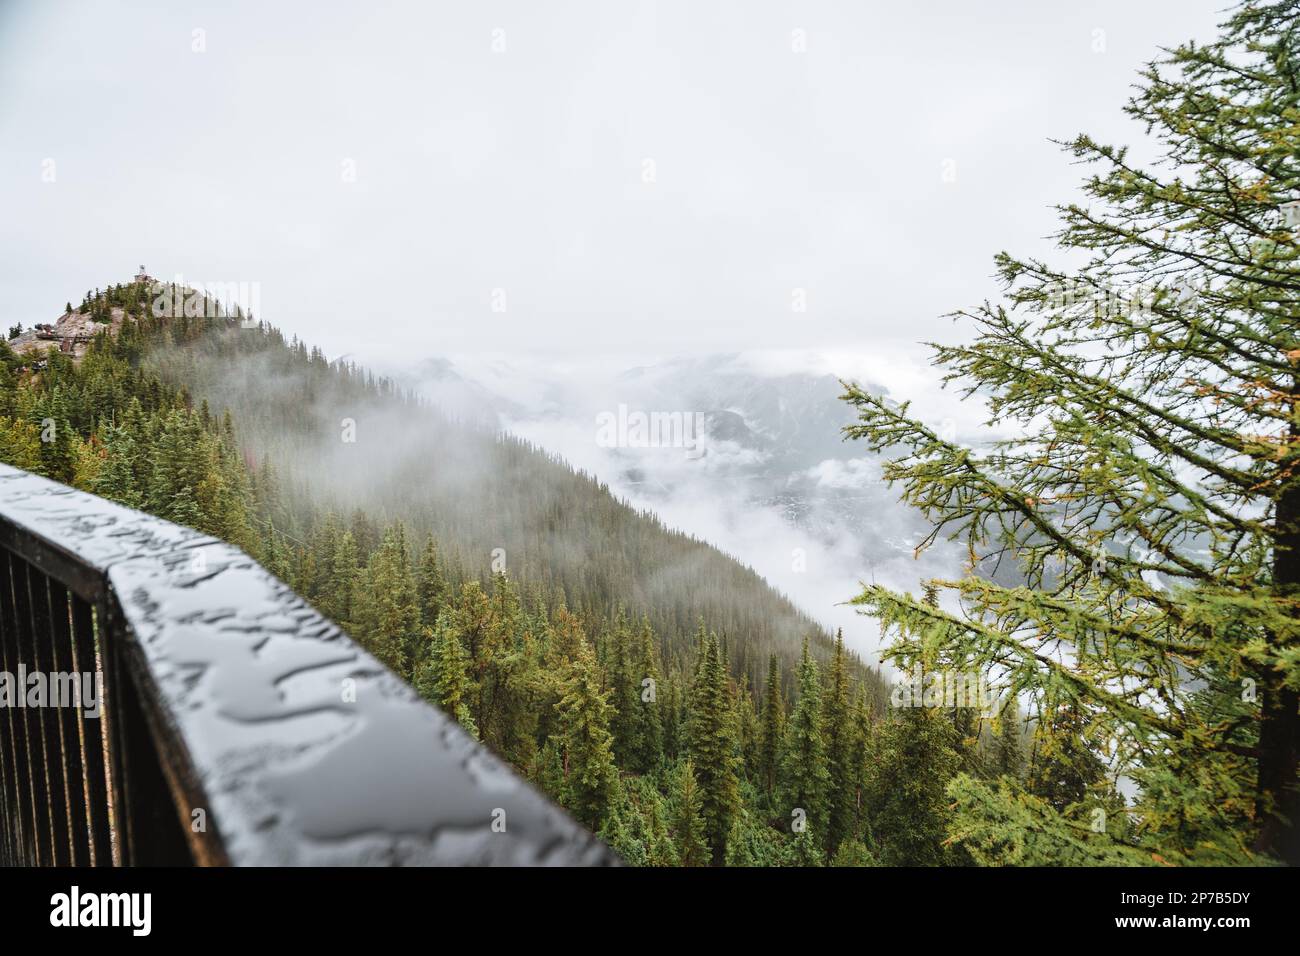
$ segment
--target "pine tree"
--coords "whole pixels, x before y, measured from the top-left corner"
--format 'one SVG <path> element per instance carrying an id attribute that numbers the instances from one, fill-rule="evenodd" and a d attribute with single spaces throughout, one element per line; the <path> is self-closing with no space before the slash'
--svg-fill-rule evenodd
<path id="1" fill-rule="evenodd" d="M 701 627 L 699 636 L 701 648 L 691 699 L 689 722 L 689 748 L 702 794 L 702 812 L 714 864 L 721 864 L 725 858 L 727 839 L 740 801 L 736 771 L 738 762 L 734 750 L 734 722 L 718 640 L 714 635 L 705 633 Z"/>
<path id="2" fill-rule="evenodd" d="M 630 866 L 643 867 L 648 865 L 648 853 L 642 834 L 644 823 L 641 819 L 639 812 L 628 804 L 625 793 L 620 793 L 620 799 L 616 801 L 604 820 L 598 835 Z"/>
<path id="3" fill-rule="evenodd" d="M 633 744 L 629 762 L 630 769 L 640 773 L 650 773 L 663 759 L 664 734 L 661 695 L 663 690 L 655 645 L 654 635 L 648 620 L 643 620 L 638 637 L 634 669 L 636 701 L 634 712 Z"/>
<path id="4" fill-rule="evenodd" d="M 983 755 L 980 750 L 981 723 L 974 707 L 958 705 L 952 708 L 948 714 L 953 725 L 958 761 L 958 771 L 976 776 L 984 776 L 986 771 Z"/>
<path id="5" fill-rule="evenodd" d="M 617 618 L 605 637 L 607 661 L 606 667 L 614 713 L 612 725 L 616 758 L 620 764 L 627 765 L 637 745 L 636 735 L 638 728 L 637 713 L 641 708 L 639 683 L 634 673 L 636 667 L 630 647 L 630 637 L 625 613 L 620 609 Z"/>
<path id="6" fill-rule="evenodd" d="M 779 666 L 776 654 L 769 656 L 768 674 L 765 686 L 760 745 L 760 778 L 769 801 L 774 795 L 780 758 L 783 748 L 785 728 L 785 717 L 784 698 L 781 690 Z"/>
<path id="7" fill-rule="evenodd" d="M 805 637 L 798 673 L 798 692 L 794 707 L 787 724 L 780 772 L 781 788 L 780 809 L 785 818 L 806 823 L 806 829 L 816 835 L 814 839 L 824 845 L 825 840 L 827 793 L 830 783 L 822 715 L 821 692 L 816 663 L 809 654 L 808 641 Z"/>
<path id="8" fill-rule="evenodd" d="M 949 862 L 944 843 L 948 836 L 950 814 L 945 789 L 958 771 L 955 734 L 951 721 L 941 710 L 915 702 L 913 706 L 898 707 L 883 725 L 871 772 L 866 814 L 881 845 L 882 863 L 894 866 L 935 866 Z"/>
<path id="9" fill-rule="evenodd" d="M 811 827 L 805 827 L 796 831 L 790 844 L 792 865 L 800 867 L 820 867 L 825 865 L 825 853 L 820 840 L 814 833 Z"/>
<path id="10" fill-rule="evenodd" d="M 94 493 L 130 507 L 139 507 L 141 503 L 140 490 L 135 480 L 134 464 L 139 452 L 134 438 L 126 428 L 120 425 L 110 424 L 101 429 L 101 438 L 105 451 L 104 463 L 91 487 Z"/>
<path id="11" fill-rule="evenodd" d="M 733 724 L 736 729 L 736 751 L 738 766 L 746 779 L 754 779 L 758 771 L 761 732 L 760 721 L 749 685 L 749 678 L 747 673 L 741 676 L 732 698 L 733 710 Z"/>
<path id="12" fill-rule="evenodd" d="M 249 512 L 251 497 L 251 483 L 235 445 L 222 438 L 212 441 L 214 491 L 212 509 L 213 524 L 217 536 L 249 552 L 255 548 L 257 540 L 253 527 L 253 520 Z"/>
<path id="13" fill-rule="evenodd" d="M 688 757 L 680 761 L 673 776 L 672 799 L 672 827 L 679 864 L 688 867 L 707 866 L 712 857 L 708 842 L 707 830 L 701 794 L 692 760 Z"/>
<path id="14" fill-rule="evenodd" d="M 1083 186 L 1089 202 L 1061 207 L 1060 245 L 1079 252 L 1069 268 L 1003 254 L 996 259 L 1007 297 L 957 314 L 976 325 L 971 344 L 935 346 L 935 359 L 948 378 L 987 401 L 991 419 L 1020 427 L 1019 435 L 983 451 L 940 436 L 899 404 L 850 385 L 845 395 L 861 415 L 848 434 L 894 456 L 883 472 L 934 523 L 935 532 L 962 538 L 972 556 L 1016 556 L 1024 585 L 1008 587 L 974 574 L 943 584 L 959 592 L 966 614 L 952 615 L 873 584 L 858 601 L 896 637 L 890 653 L 899 662 L 916 659 L 940 622 L 943 666 L 988 672 L 1047 716 L 1075 700 L 1090 714 L 1092 738 L 1117 745 L 1116 768 L 1161 800 L 1138 798 L 1144 847 L 1178 863 L 1262 853 L 1300 864 L 1300 528 L 1300 331 L 1295 320 L 1300 280 L 1300 241 L 1283 208 L 1300 190 L 1294 129 L 1300 53 L 1294 0 L 1243 3 L 1227 19 L 1216 42 L 1176 46 L 1145 70 L 1125 112 L 1153 134 L 1160 161 L 1149 165 L 1083 134 L 1066 145 L 1076 159 L 1094 168 Z M 1207 721 L 1191 700 L 1195 689 L 1219 676 L 1254 689 L 1259 702 L 1243 744 L 1236 726 Z M 1234 774 L 1208 791 L 1181 771 L 1200 757 Z M 1254 801 L 1253 833 L 1237 829 L 1236 805 Z M 1009 821 L 1023 808 L 970 801 Z M 1186 840 L 1185 823 L 1194 819 L 1199 836 Z"/>
<path id="15" fill-rule="evenodd" d="M 826 793 L 827 811 L 827 823 L 824 836 L 827 852 L 833 855 L 840 842 L 853 833 L 855 811 L 854 800 L 854 770 L 851 757 L 853 742 L 851 703 L 843 637 L 841 629 L 836 635 L 835 648 L 829 672 L 825 698 L 823 702 L 823 732 L 826 743 L 826 756 L 829 779 Z"/>
<path id="16" fill-rule="evenodd" d="M 416 653 L 421 633 L 414 578 L 401 525 L 386 530 L 381 544 L 371 556 L 360 582 L 366 599 L 353 608 L 352 623 L 353 635 L 384 664 L 398 673 L 405 673 L 409 662 Z"/>
<path id="17" fill-rule="evenodd" d="M 268 526 L 263 534 L 258 560 L 265 568 L 282 581 L 287 581 L 290 577 L 290 571 L 288 550 L 281 533 Z M 186 495 L 182 492 L 174 506 L 179 514 L 192 504 Z M 196 510 L 198 505 L 192 505 Z"/>
<path id="18" fill-rule="evenodd" d="M 869 783 L 869 768 L 873 758 L 873 728 L 870 711 L 864 694 L 860 692 L 856 695 L 851 721 L 852 743 L 849 749 L 850 772 L 848 780 L 851 789 L 852 821 L 851 832 L 854 837 L 869 841 L 871 835 L 867 823 L 865 807 L 866 794 Z"/>
<path id="19" fill-rule="evenodd" d="M 322 611 L 350 631 L 359 592 L 360 577 L 357 547 L 350 531 L 345 531 L 338 535 L 329 568 L 329 578 L 322 595 Z"/>
<path id="20" fill-rule="evenodd" d="M 613 710 L 600 686 L 599 670 L 591 647 L 584 642 L 566 669 L 563 694 L 555 706 L 559 719 L 557 738 L 562 750 L 564 765 L 566 805 L 578 819 L 593 829 L 600 828 L 615 797 L 618 780 L 613 754 L 613 739 L 609 729 Z"/>
<path id="21" fill-rule="evenodd" d="M 64 404 L 59 400 L 45 402 L 37 413 L 39 417 L 35 424 L 39 427 L 40 441 L 40 473 L 56 481 L 71 483 L 74 475 L 75 459 L 73 448 L 74 431 L 66 416 Z"/>
<path id="22" fill-rule="evenodd" d="M 548 738 L 539 751 L 534 765 L 531 769 L 530 777 L 536 785 L 558 803 L 563 803 L 565 796 L 563 759 L 559 742 L 554 738 Z"/>
<path id="23" fill-rule="evenodd" d="M 152 513 L 169 520 L 201 530 L 212 530 L 198 500 L 198 490 L 206 474 L 206 463 L 200 443 L 201 434 L 189 414 L 173 408 L 162 420 L 149 454 L 153 467 L 144 500 L 145 507 Z M 278 575 L 281 569 L 274 569 Z"/>
<path id="24" fill-rule="evenodd" d="M 668 802 L 658 791 L 654 784 L 645 778 L 630 778 L 620 789 L 619 797 L 601 833 L 610 845 L 626 862 L 640 866 L 677 866 L 679 861 L 668 826 L 669 815 Z"/>
<path id="25" fill-rule="evenodd" d="M 1047 720 L 1040 721 L 1036 738 L 1028 790 L 1044 800 L 1059 813 L 1073 815 L 1086 804 L 1090 794 L 1106 776 L 1106 766 L 1094 751 L 1090 719 L 1078 703 L 1062 703 Z"/>
<path id="26" fill-rule="evenodd" d="M 997 775 L 1007 777 L 1014 781 L 1019 781 L 1024 765 L 1024 756 L 1021 738 L 1021 717 L 1018 704 L 1013 700 L 1008 703 L 999 717 L 998 726 L 994 744 L 994 765 Z"/>
<path id="27" fill-rule="evenodd" d="M 436 624 L 439 612 L 447 600 L 446 583 L 439 559 L 437 546 L 432 536 L 428 536 L 422 552 L 417 577 L 417 586 L 421 624 L 427 627 L 432 627 Z"/>
<path id="28" fill-rule="evenodd" d="M 980 727 L 974 708 L 968 705 L 969 701 L 954 699 L 952 708 L 949 714 L 953 727 L 956 752 L 956 767 L 958 772 L 980 776 L 984 776 L 984 767 L 979 748 Z M 940 607 L 939 589 L 933 582 L 924 582 L 923 587 L 923 600 L 926 605 L 936 609 Z"/>
<path id="29" fill-rule="evenodd" d="M 876 866 L 877 862 L 865 844 L 858 839 L 847 839 L 840 844 L 831 862 L 832 867 L 853 867 L 858 868 Z"/>
<path id="30" fill-rule="evenodd" d="M 476 664 L 480 693 L 480 724 L 485 742 L 497 752 L 518 765 L 526 765 L 532 760 L 537 744 L 539 717 L 534 705 L 545 693 L 545 680 L 540 671 L 539 650 L 534 639 L 533 625 L 525 613 L 513 582 L 502 573 L 494 577 L 486 634 L 479 644 Z"/>
<path id="31" fill-rule="evenodd" d="M 663 710 L 663 735 L 665 756 L 673 760 L 685 751 L 685 726 L 686 720 L 683 684 L 683 680 L 672 680 L 667 682 L 667 696 Z"/>
<path id="32" fill-rule="evenodd" d="M 442 708 L 476 739 L 480 735 L 469 706 L 471 687 L 468 671 L 468 654 L 450 627 L 444 626 L 431 635 L 426 645 L 425 659 L 416 669 L 414 682 L 417 690 L 428 699 Z"/>
<path id="33" fill-rule="evenodd" d="M 32 423 L 0 416 L 0 461 L 28 471 L 40 473 L 42 468 L 41 453 L 40 429 Z"/>

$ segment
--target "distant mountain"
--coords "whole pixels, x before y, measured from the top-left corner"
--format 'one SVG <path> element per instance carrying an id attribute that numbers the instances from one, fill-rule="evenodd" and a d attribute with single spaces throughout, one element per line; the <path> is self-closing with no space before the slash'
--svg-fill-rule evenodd
<path id="1" fill-rule="evenodd" d="M 843 437 L 843 428 L 853 420 L 838 376 L 822 370 L 777 369 L 742 353 L 688 358 L 621 369 L 597 364 L 580 375 L 563 376 L 523 363 L 494 362 L 487 365 L 430 362 L 428 382 L 409 376 L 422 393 L 444 399 L 454 381 L 457 402 L 473 404 L 483 415 L 495 415 L 501 427 L 590 471 L 635 505 L 651 509 L 673 527 L 701 537 L 751 565 L 826 627 L 843 626 L 852 646 L 870 655 L 878 640 L 877 628 L 841 604 L 857 593 L 859 581 L 877 579 L 916 591 L 922 578 L 955 571 L 960 561 L 941 545 L 918 561 L 913 551 L 928 529 L 919 514 L 898 504 L 898 493 L 880 482 L 880 462 Z M 628 412 L 699 415 L 703 434 L 698 451 L 669 447 L 602 446 L 597 440 L 598 416 L 616 414 L 620 408 Z M 867 383 L 877 394 L 889 394 L 886 386 Z"/>

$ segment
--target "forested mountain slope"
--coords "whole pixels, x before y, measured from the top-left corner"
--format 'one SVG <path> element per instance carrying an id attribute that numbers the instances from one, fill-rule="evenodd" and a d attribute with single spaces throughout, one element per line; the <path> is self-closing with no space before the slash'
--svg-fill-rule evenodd
<path id="1" fill-rule="evenodd" d="M 600 618 L 612 617 L 621 605 L 634 617 L 645 615 L 672 652 L 694 653 L 690 639 L 701 620 L 727 640 L 733 673 L 759 681 L 773 652 L 788 670 L 797 662 L 801 638 L 811 634 L 813 655 L 827 660 L 830 636 L 745 566 L 692 537 L 665 528 L 651 513 L 638 513 L 613 497 L 603 485 L 543 452 L 509 436 L 454 421 L 356 367 L 330 364 L 319 351 L 263 325 L 251 330 L 219 319 L 147 319 L 128 335 L 142 337 L 141 361 L 164 381 L 181 387 L 218 417 L 228 409 L 238 425 L 240 449 L 256 472 L 270 468 L 282 483 L 308 492 L 301 498 L 349 516 L 359 509 L 380 525 L 401 519 L 414 541 L 432 534 L 457 577 L 486 578 L 501 570 L 521 587 L 563 591 L 569 606 Z M 303 537 L 307 515 L 288 511 L 279 517 L 278 529 L 295 538 Z"/>
<path id="2" fill-rule="evenodd" d="M 176 314 L 158 318 L 150 287 L 134 282 L 94 293 L 67 316 L 96 316 L 104 331 L 70 352 L 22 341 L 22 355 L 0 342 L 0 459 L 222 537 L 257 558 L 635 862 L 659 864 L 819 862 L 846 845 L 852 859 L 864 858 L 866 747 L 886 699 L 882 680 L 739 562 L 624 505 L 594 480 L 516 440 L 458 424 L 356 368 L 338 366 L 273 330 L 222 316 L 201 298 Z M 789 805 L 814 822 L 815 830 L 791 830 Z M 829 666 L 825 703 L 817 659 Z"/>

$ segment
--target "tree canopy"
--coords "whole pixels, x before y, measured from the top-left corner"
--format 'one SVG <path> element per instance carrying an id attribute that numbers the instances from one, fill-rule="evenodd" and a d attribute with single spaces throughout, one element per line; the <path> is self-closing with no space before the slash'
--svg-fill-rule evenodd
<path id="1" fill-rule="evenodd" d="M 879 586 L 868 586 L 856 601 L 895 635 L 894 660 L 993 675 L 1006 692 L 1031 703 L 1043 734 L 1088 732 L 1084 742 L 1112 780 L 1127 776 L 1139 786 L 1131 828 L 1092 829 L 1067 817 L 1076 846 L 1069 859 L 1111 860 L 1118 848 L 1173 861 L 1245 861 L 1262 854 L 1298 862 L 1297 757 L 1300 753 L 1300 590 L 1300 421 L 1298 414 L 1300 243 L 1283 207 L 1300 197 L 1300 47 L 1295 2 L 1251 3 L 1234 10 L 1214 43 L 1172 48 L 1145 70 L 1126 111 L 1146 128 L 1159 154 L 1150 163 L 1082 134 L 1063 145 L 1089 172 L 1082 186 L 1088 201 L 1060 206 L 1062 264 L 1000 254 L 996 261 L 1006 296 L 955 314 L 974 334 L 966 343 L 933 345 L 935 362 L 966 397 L 987 401 L 989 421 L 1017 424 L 1017 436 L 981 447 L 948 440 L 894 403 L 848 384 L 845 396 L 861 415 L 848 434 L 891 456 L 884 475 L 934 524 L 928 545 L 941 535 L 966 543 L 971 563 L 964 577 L 938 582 L 953 600 L 941 608 Z M 989 821 L 1060 812 L 1026 799 L 1015 789 L 961 786 L 958 837 L 987 841 Z M 1002 586 L 977 571 L 1003 561 L 1018 565 L 1024 583 Z"/>

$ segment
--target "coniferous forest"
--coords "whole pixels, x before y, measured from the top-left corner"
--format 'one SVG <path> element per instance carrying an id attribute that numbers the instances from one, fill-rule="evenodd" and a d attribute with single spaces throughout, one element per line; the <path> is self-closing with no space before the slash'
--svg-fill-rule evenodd
<path id="1" fill-rule="evenodd" d="M 888 662 L 904 675 L 978 674 L 1000 693 L 995 712 L 941 700 L 900 707 L 897 688 L 740 561 L 625 504 L 597 480 L 525 441 L 449 417 L 411 392 L 187 289 L 133 281 L 91 290 L 64 314 L 90 317 L 103 327 L 81 354 L 0 348 L 0 460 L 222 538 L 244 549 L 635 866 L 1251 865 L 1300 862 L 1300 99 L 1300 32 L 1295 1 L 1243 4 L 1228 14 L 1215 43 L 1174 46 L 1142 72 L 1125 112 L 1145 130 L 1148 161 L 1082 134 L 1061 145 L 1083 172 L 1086 201 L 1059 206 L 1061 265 L 1001 252 L 994 260 L 1004 295 L 955 314 L 963 336 L 932 345 L 936 376 L 1017 434 L 976 448 L 942 434 L 893 398 L 845 381 L 843 397 L 858 417 L 843 437 L 885 460 L 884 479 L 933 529 L 919 547 L 956 540 L 970 559 L 963 576 L 917 582 L 915 594 L 872 584 L 844 597 L 881 622 Z M 159 312 L 159 297 L 188 306 Z"/>
<path id="2" fill-rule="evenodd" d="M 889 698 L 882 678 L 738 562 L 617 502 L 600 484 L 518 441 L 450 421 L 385 381 L 336 363 L 260 322 L 253 327 L 193 290 L 167 290 L 193 314 L 157 318 L 153 308 L 158 292 L 142 282 L 89 291 L 75 312 L 122 319 L 117 333 L 104 329 L 78 359 L 52 348 L 34 360 L 1 345 L 0 460 L 223 538 L 256 558 L 607 841 L 626 861 L 651 865 L 771 865 L 874 860 L 868 822 L 870 740 Z M 384 444 L 427 481 L 386 468 L 386 450 L 364 444 L 371 424 L 388 430 Z M 337 480 L 342 461 L 354 453 L 366 466 L 352 482 Z M 455 486 L 438 487 L 439 468 L 456 467 Z M 358 431 L 355 445 L 335 425 L 347 418 Z M 337 443 L 340 463 L 327 466 L 326 442 Z M 41 441 L 42 424 L 51 421 L 53 441 Z M 943 826 L 929 823 L 936 850 Z"/>

